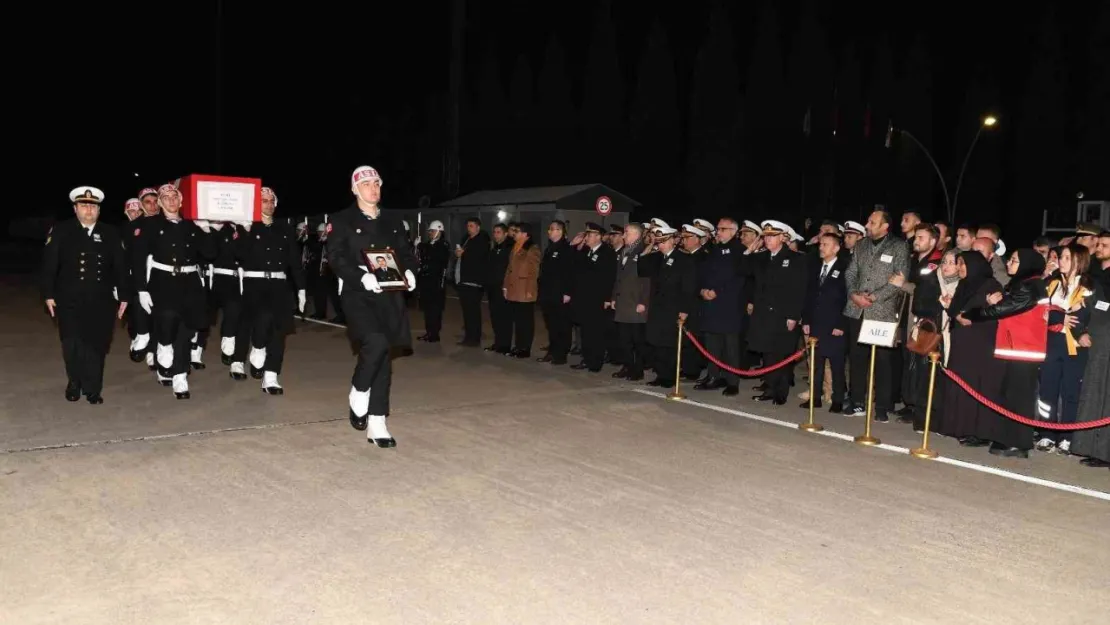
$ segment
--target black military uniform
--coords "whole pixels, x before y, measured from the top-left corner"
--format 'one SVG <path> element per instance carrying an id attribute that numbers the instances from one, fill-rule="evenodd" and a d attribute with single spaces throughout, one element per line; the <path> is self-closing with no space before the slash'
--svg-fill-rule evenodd
<path id="1" fill-rule="evenodd" d="M 138 293 L 148 293 L 152 302 L 153 342 L 155 346 L 155 359 L 160 382 L 165 385 L 173 384 L 175 396 L 179 399 L 190 398 L 186 376 L 190 367 L 190 347 L 193 335 L 207 324 L 206 290 L 199 267 L 216 256 L 216 240 L 193 222 L 181 219 L 170 220 L 163 214 L 148 218 L 134 240 L 135 251 L 132 271 Z M 164 185 L 160 192 L 160 198 L 168 193 L 178 193 L 171 185 Z"/>
<path id="2" fill-rule="evenodd" d="M 751 350 L 762 354 L 764 367 L 776 364 L 795 352 L 801 332 L 801 322 L 807 288 L 807 266 L 805 254 L 790 250 L 785 242 L 773 256 L 769 251 L 752 257 L 752 276 L 755 280 L 754 307 L 747 341 Z M 765 375 L 766 389 L 762 395 L 752 398 L 758 401 L 773 401 L 776 406 L 785 404 L 790 386 L 790 377 L 793 365 L 787 365 Z M 764 235 L 783 235 L 788 229 L 782 222 L 768 221 L 764 223 Z M 794 321 L 793 330 L 787 327 L 790 320 Z"/>
<path id="3" fill-rule="evenodd" d="M 649 298 L 646 339 L 653 347 L 654 369 L 657 376 L 648 385 L 666 387 L 675 384 L 675 368 L 678 350 L 678 324 L 680 312 L 686 314 L 688 318 L 697 308 L 697 290 L 695 260 L 691 255 L 674 249 L 669 253 L 653 252 L 641 257 L 638 263 L 639 276 L 651 278 L 651 292 Z M 657 228 L 653 231 L 657 242 L 663 241 L 676 235 L 674 228 Z"/>
<path id="4" fill-rule="evenodd" d="M 706 368 L 707 361 L 691 342 L 683 340 L 682 351 L 682 376 L 689 381 L 699 380 L 701 371 Z M 700 280 L 699 276 L 703 266 L 710 258 L 710 249 L 708 245 L 701 245 L 692 252 L 686 252 L 683 248 L 677 251 L 688 254 L 694 259 L 695 281 Z M 703 336 L 702 325 L 700 317 L 701 309 L 700 304 L 690 314 L 686 323 L 686 329 L 697 337 Z M 688 226 L 684 225 L 682 230 L 687 231 Z M 701 236 L 694 233 L 701 241 Z"/>
<path id="5" fill-rule="evenodd" d="M 154 347 L 151 340 L 152 324 L 150 314 L 143 309 L 138 300 L 138 283 L 135 275 L 131 274 L 129 283 L 132 287 L 130 291 L 133 297 L 127 310 L 128 332 L 131 339 L 129 354 L 132 362 L 140 362 L 145 358 L 151 370 L 155 368 L 153 360 Z M 145 259 L 137 259 L 135 255 L 135 246 L 127 240 L 133 241 L 140 236 L 143 226 L 160 214 L 148 215 L 144 213 L 126 226 L 130 231 L 129 236 L 124 237 L 128 250 L 129 267 L 145 266 Z M 142 199 L 151 194 L 143 193 Z"/>
<path id="6" fill-rule="evenodd" d="M 609 318 L 606 307 L 612 295 L 617 266 L 616 255 L 611 246 L 600 241 L 595 249 L 583 248 L 582 257 L 576 268 L 571 295 L 571 307 L 574 319 L 582 329 L 582 361 L 570 368 L 575 369 L 587 369 L 592 372 L 599 372 L 604 364 L 606 345 L 606 329 Z M 602 235 L 606 232 L 603 227 L 595 223 L 587 223 L 585 233 Z"/>
<path id="7" fill-rule="evenodd" d="M 130 294 L 126 254 L 119 232 L 112 226 L 97 222 L 86 228 L 77 218 L 57 225 L 47 237 L 41 280 L 42 299 L 55 304 L 51 313 L 57 320 L 68 380 L 65 395 L 68 401 L 77 401 L 83 392 L 90 404 L 100 404 L 103 381 L 104 360 L 112 339 L 115 318 L 122 302 L 127 302 Z M 103 193 L 93 187 L 80 187 L 71 192 L 70 197 L 75 204 L 101 204 Z"/>
<path id="8" fill-rule="evenodd" d="M 220 343 L 221 361 L 226 365 L 231 365 L 236 349 L 236 338 L 239 332 L 242 302 L 236 255 L 236 241 L 246 232 L 236 224 L 213 225 L 210 235 L 215 240 L 216 256 L 207 268 L 209 326 L 215 324 L 218 314 L 222 311 L 220 322 Z M 198 338 L 198 344 L 202 349 L 207 345 L 207 327 Z M 198 358 L 193 358 L 193 365 L 196 369 Z"/>
<path id="9" fill-rule="evenodd" d="M 417 265 L 407 235 L 399 221 L 379 212 L 375 218 L 362 211 L 357 203 L 334 216 L 328 254 L 329 261 L 340 281 L 340 290 L 350 338 L 357 349 L 358 359 L 352 378 L 349 416 L 352 427 L 362 431 L 371 425 L 368 440 L 381 447 L 393 447 L 396 443 L 384 426 L 390 410 L 391 347 L 411 348 L 411 334 L 405 303 L 401 294 L 395 291 L 375 292 L 367 288 L 363 280 L 368 273 L 362 250 L 392 248 L 395 260 L 407 279 L 415 280 L 410 270 Z M 380 183 L 380 178 L 374 169 L 363 166 L 352 174 L 352 186 L 356 191 L 359 184 Z"/>
<path id="10" fill-rule="evenodd" d="M 236 233 L 235 254 L 239 264 L 239 277 L 242 290 L 242 319 L 240 334 L 236 341 L 237 351 L 241 352 L 250 343 L 249 359 L 252 377 L 262 380 L 263 391 L 273 395 L 284 394 L 277 378 L 282 369 L 286 336 L 294 331 L 294 291 L 301 293 L 306 287 L 295 230 L 287 224 L 278 222 L 267 223 L 253 223 L 250 230 Z"/>
<path id="11" fill-rule="evenodd" d="M 538 282 L 538 299 L 549 338 L 549 349 L 547 355 L 536 360 L 557 365 L 565 364 L 571 344 L 571 312 L 569 303 L 564 303 L 563 297 L 571 294 L 577 252 L 569 243 L 565 235 L 557 242 L 550 242 L 544 251 Z"/>
<path id="12" fill-rule="evenodd" d="M 437 229 L 440 234 L 436 240 L 421 242 L 418 247 L 419 265 L 418 279 L 420 306 L 425 316 L 425 333 L 417 339 L 429 342 L 439 342 L 446 296 L 445 285 L 448 268 L 451 258 L 451 246 L 443 235 L 443 225 L 435 220 L 429 226 L 429 230 Z"/>
<path id="13" fill-rule="evenodd" d="M 489 273 L 486 285 L 486 292 L 494 338 L 493 344 L 487 347 L 486 351 L 504 354 L 511 353 L 513 339 L 512 332 L 513 328 L 511 311 L 504 296 L 503 286 L 514 244 L 514 238 L 506 236 L 501 243 L 494 243 L 489 258 Z"/>

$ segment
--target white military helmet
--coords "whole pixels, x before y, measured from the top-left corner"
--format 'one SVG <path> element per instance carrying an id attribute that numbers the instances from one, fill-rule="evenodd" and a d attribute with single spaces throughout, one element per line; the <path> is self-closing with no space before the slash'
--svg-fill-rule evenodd
<path id="1" fill-rule="evenodd" d="M 437 220 L 433 220 L 435 221 L 430 222 L 427 228 L 428 231 L 440 231 L 440 232 L 444 231 L 444 227 L 441 221 Z"/>

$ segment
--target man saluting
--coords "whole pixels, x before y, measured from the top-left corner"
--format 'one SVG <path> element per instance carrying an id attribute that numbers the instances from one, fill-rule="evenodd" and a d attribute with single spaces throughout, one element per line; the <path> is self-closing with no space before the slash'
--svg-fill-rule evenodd
<path id="1" fill-rule="evenodd" d="M 118 231 L 110 225 L 97 223 L 104 194 L 97 188 L 85 186 L 72 190 L 69 197 L 74 206 L 76 219 L 63 222 L 53 229 L 47 237 L 41 283 L 42 297 L 51 316 L 57 319 L 68 380 L 65 396 L 68 401 L 77 401 L 83 392 L 90 404 L 101 404 L 104 361 L 113 333 L 115 318 L 122 318 L 127 305 L 128 268 L 124 248 Z"/>

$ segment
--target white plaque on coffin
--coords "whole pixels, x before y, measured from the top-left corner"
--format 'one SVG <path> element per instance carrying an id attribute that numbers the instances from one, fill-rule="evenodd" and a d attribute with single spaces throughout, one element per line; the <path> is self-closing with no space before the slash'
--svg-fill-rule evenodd
<path id="1" fill-rule="evenodd" d="M 863 319 L 860 334 L 858 338 L 859 343 L 891 348 L 894 347 L 897 336 L 899 322 L 889 322 Z"/>
<path id="2" fill-rule="evenodd" d="M 250 222 L 255 220 L 255 208 L 254 203 L 256 191 L 255 185 L 248 183 L 243 183 L 216 181 L 197 181 L 196 218 L 216 222 Z"/>

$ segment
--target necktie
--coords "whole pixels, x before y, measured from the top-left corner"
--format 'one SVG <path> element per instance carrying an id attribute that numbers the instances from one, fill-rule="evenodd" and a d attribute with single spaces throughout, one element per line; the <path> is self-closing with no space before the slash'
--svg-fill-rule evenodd
<path id="1" fill-rule="evenodd" d="M 823 284 L 823 283 L 826 278 L 829 266 L 828 264 L 823 264 L 822 269 L 819 280 L 819 284 Z"/>

